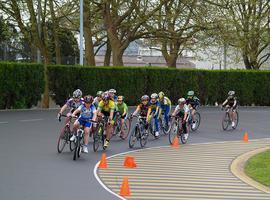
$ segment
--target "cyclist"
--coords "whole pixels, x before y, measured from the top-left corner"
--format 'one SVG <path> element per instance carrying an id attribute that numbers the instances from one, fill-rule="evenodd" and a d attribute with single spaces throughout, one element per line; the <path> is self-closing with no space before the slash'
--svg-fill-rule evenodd
<path id="1" fill-rule="evenodd" d="M 97 110 L 98 106 L 99 103 L 102 99 L 103 91 L 98 91 L 95 98 L 94 99 L 93 105 L 94 104 Z"/>
<path id="2" fill-rule="evenodd" d="M 117 102 L 116 90 L 115 89 L 111 89 L 108 91 L 111 98 L 111 100 L 114 100 L 112 101 Z"/>
<path id="3" fill-rule="evenodd" d="M 158 118 L 159 120 L 160 106 L 160 102 L 158 100 L 158 94 L 154 93 L 151 96 L 150 104 L 147 115 L 147 122 L 149 123 L 152 117 L 154 118 L 155 122 L 155 136 L 156 138 L 159 137 L 159 122 Z"/>
<path id="4" fill-rule="evenodd" d="M 186 104 L 188 105 L 191 112 L 192 120 L 192 128 L 195 129 L 196 125 L 196 123 L 194 117 L 195 114 L 197 109 L 200 104 L 200 102 L 199 98 L 194 95 L 195 94 L 194 91 L 190 90 L 192 91 L 188 91 L 187 95 Z"/>
<path id="5" fill-rule="evenodd" d="M 80 113 L 80 114 L 79 118 L 75 121 L 74 126 L 75 130 L 79 129 L 80 125 L 84 127 L 84 142 L 83 151 L 84 153 L 88 153 L 88 149 L 87 146 L 88 146 L 90 130 L 92 126 L 92 123 L 88 120 L 96 120 L 96 109 L 94 105 L 92 104 L 94 99 L 92 96 L 88 95 L 84 97 L 84 104 L 74 111 L 72 115 L 73 117 L 77 117 L 75 116 Z"/>
<path id="6" fill-rule="evenodd" d="M 131 116 L 135 116 L 139 111 L 140 113 L 139 115 L 143 117 L 147 117 L 148 110 L 150 105 L 149 104 L 149 96 L 147 95 L 143 95 L 141 98 L 141 103 L 139 104 L 134 112 Z"/>
<path id="7" fill-rule="evenodd" d="M 123 138 L 123 129 L 125 121 L 126 118 L 127 120 L 128 111 L 128 107 L 124 101 L 124 97 L 122 96 L 118 96 L 116 106 L 116 113 L 120 114 L 121 118 L 121 133 L 120 137 Z"/>
<path id="8" fill-rule="evenodd" d="M 80 89 L 76 89 L 73 93 L 73 97 L 69 99 L 68 99 L 64 106 L 63 105 L 59 112 L 57 116 L 58 120 L 61 121 L 61 117 L 63 113 L 66 109 L 69 109 L 67 116 L 68 116 L 65 121 L 65 124 L 70 123 L 71 118 L 68 117 L 72 115 L 72 114 L 79 106 L 83 104 L 82 91 Z M 74 137 L 73 138 L 74 140 Z"/>
<path id="9" fill-rule="evenodd" d="M 161 110 L 164 112 L 164 116 L 166 124 L 167 128 L 168 127 L 169 119 L 169 114 L 171 110 L 171 102 L 169 98 L 165 96 L 164 92 L 160 91 L 162 92 L 159 92 L 159 101 L 161 106 Z"/>
<path id="10" fill-rule="evenodd" d="M 98 108 L 98 116 L 104 116 L 106 121 L 108 122 L 106 126 L 106 139 L 104 145 L 104 149 L 106 149 L 109 145 L 110 140 L 113 129 L 113 125 L 114 121 L 113 120 L 115 108 L 115 104 L 114 101 L 112 101 L 109 95 L 110 94 L 106 94 L 108 93 L 104 94 L 102 101 L 99 103 Z"/>
<path id="11" fill-rule="evenodd" d="M 222 107 L 222 108 L 226 107 L 230 109 L 231 110 L 230 114 L 232 121 L 232 127 L 235 128 L 235 127 L 236 111 L 238 103 L 237 101 L 237 97 L 235 95 L 235 91 L 230 91 L 229 90 L 227 99 L 223 102 Z"/>
<path id="12" fill-rule="evenodd" d="M 190 111 L 190 110 L 187 104 L 186 105 L 186 101 L 185 98 L 181 98 L 178 100 L 178 104 L 175 109 L 173 113 L 172 114 L 173 117 L 178 116 L 182 118 L 182 125 L 183 133 L 185 134 L 184 136 L 187 140 L 188 135 L 187 128 L 187 122 L 189 117 Z"/>

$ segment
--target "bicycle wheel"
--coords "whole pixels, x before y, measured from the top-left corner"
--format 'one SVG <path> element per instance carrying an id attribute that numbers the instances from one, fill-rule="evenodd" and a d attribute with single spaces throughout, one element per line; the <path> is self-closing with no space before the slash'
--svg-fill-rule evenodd
<path id="1" fill-rule="evenodd" d="M 97 150 L 98 150 L 100 142 L 101 142 L 102 138 L 103 131 L 103 127 L 100 123 L 96 129 L 94 133 L 93 140 L 94 140 L 93 143 L 93 149 L 95 153 Z"/>
<path id="2" fill-rule="evenodd" d="M 186 144 L 188 140 L 189 134 L 188 133 L 184 134 L 182 133 L 181 132 L 180 137 L 182 144 Z"/>
<path id="3" fill-rule="evenodd" d="M 73 158 L 74 162 L 78 157 L 79 153 L 78 152 L 80 149 L 80 138 L 78 137 L 76 137 L 75 148 L 74 147 Z"/>
<path id="4" fill-rule="evenodd" d="M 201 119 L 200 113 L 196 112 L 194 115 L 195 127 L 193 128 L 192 124 L 191 126 L 191 130 L 194 131 L 195 131 L 199 128 Z"/>
<path id="5" fill-rule="evenodd" d="M 223 130 L 227 130 L 230 123 L 230 117 L 228 112 L 226 112 L 223 118 L 222 122 L 222 126 Z"/>
<path id="6" fill-rule="evenodd" d="M 140 144 L 142 148 L 146 146 L 148 139 L 148 135 L 147 130 L 143 129 L 141 133 L 141 131 L 139 132 L 140 136 Z"/>
<path id="7" fill-rule="evenodd" d="M 137 135 L 139 131 L 138 128 L 139 128 L 138 125 L 136 125 L 131 132 L 130 136 L 129 137 L 129 148 L 133 148 L 137 140 Z"/>
<path id="8" fill-rule="evenodd" d="M 162 131 L 165 136 L 166 134 L 165 135 L 164 125 L 164 121 L 163 118 L 162 120 L 160 116 L 159 121 L 159 125 L 160 131 Z"/>
<path id="9" fill-rule="evenodd" d="M 69 131 L 68 127 L 65 127 L 60 133 L 57 144 L 57 149 L 58 153 L 61 153 L 63 150 L 66 144 L 68 143 L 69 139 Z"/>
<path id="10" fill-rule="evenodd" d="M 129 120 L 125 120 L 123 127 L 123 131 L 121 135 L 121 137 L 124 141 L 128 136 L 129 132 L 129 128 L 130 124 L 129 126 Z M 121 131 L 120 132 L 121 134 Z"/>
<path id="11" fill-rule="evenodd" d="M 169 143 L 172 144 L 175 137 L 178 137 L 178 133 L 179 127 L 178 129 L 178 124 L 175 120 L 172 124 L 169 134 Z"/>
<path id="12" fill-rule="evenodd" d="M 236 129 L 238 125 L 239 121 L 239 114 L 236 110 L 236 116 L 235 123 L 235 127 L 232 129 Z"/>

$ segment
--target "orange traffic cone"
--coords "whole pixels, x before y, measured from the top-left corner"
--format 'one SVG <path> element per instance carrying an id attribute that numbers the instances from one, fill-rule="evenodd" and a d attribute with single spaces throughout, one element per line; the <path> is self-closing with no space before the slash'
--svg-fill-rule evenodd
<path id="1" fill-rule="evenodd" d="M 119 195 L 120 194 L 122 196 L 131 196 L 131 194 L 128 181 L 128 177 L 124 177 L 123 181 L 120 191 Z"/>
<path id="2" fill-rule="evenodd" d="M 126 156 L 124 162 L 124 166 L 127 168 L 136 168 L 137 167 L 137 163 L 136 165 L 134 157 L 130 156 Z"/>
<path id="3" fill-rule="evenodd" d="M 243 137 L 243 142 L 248 142 L 249 138 L 248 140 L 248 132 L 245 132 L 244 136 Z"/>
<path id="4" fill-rule="evenodd" d="M 99 169 L 103 169 L 107 168 L 106 154 L 104 153 L 103 152 L 99 165 L 98 169 L 99 167 Z"/>
<path id="5" fill-rule="evenodd" d="M 172 146 L 174 148 L 179 148 L 180 147 L 179 142 L 179 140 L 177 136 L 174 137 L 171 147 Z"/>

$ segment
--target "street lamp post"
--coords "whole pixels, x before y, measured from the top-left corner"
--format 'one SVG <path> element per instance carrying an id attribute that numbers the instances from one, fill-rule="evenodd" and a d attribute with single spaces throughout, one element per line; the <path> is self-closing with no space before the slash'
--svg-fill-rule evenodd
<path id="1" fill-rule="evenodd" d="M 83 58 L 83 0 L 80 0 L 80 65 L 81 65 L 85 64 L 83 62 L 84 59 Z"/>

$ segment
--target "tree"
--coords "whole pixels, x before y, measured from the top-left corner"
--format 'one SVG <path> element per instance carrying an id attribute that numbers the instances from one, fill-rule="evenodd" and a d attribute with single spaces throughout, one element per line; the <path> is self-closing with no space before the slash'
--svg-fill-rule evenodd
<path id="1" fill-rule="evenodd" d="M 270 5 L 268 0 L 237 0 L 233 1 L 225 0 L 213 0 L 208 2 L 212 7 L 214 14 L 213 20 L 216 24 L 216 28 L 214 34 L 217 39 L 223 41 L 224 44 L 232 46 L 238 49 L 242 54 L 243 59 L 246 69 L 258 69 L 269 59 L 270 55 L 269 49 L 270 43 Z"/>

